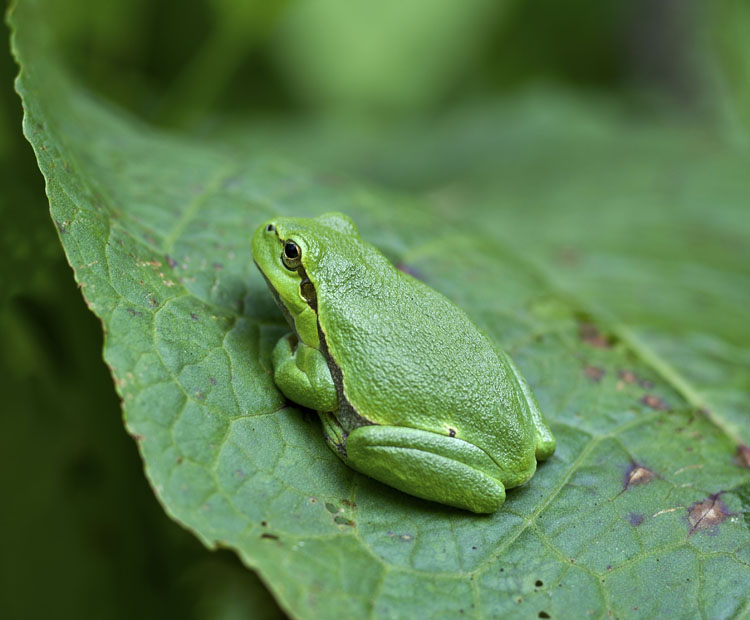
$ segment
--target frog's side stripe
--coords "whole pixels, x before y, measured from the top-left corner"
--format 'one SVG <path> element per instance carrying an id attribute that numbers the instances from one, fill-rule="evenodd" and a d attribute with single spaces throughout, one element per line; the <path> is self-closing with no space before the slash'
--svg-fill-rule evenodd
<path id="1" fill-rule="evenodd" d="M 337 392 L 339 408 L 336 416 L 340 422 L 342 427 L 349 429 L 349 432 L 360 426 L 372 425 L 373 422 L 360 415 L 348 400 L 345 393 L 343 383 L 343 375 L 340 369 L 330 354 L 327 345 L 326 336 L 318 320 L 318 330 L 320 345 L 319 349 L 325 357 Z"/>

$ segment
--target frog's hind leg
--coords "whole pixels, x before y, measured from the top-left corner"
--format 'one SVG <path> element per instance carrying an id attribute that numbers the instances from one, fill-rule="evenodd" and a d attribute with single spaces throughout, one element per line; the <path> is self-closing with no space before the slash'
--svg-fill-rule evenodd
<path id="1" fill-rule="evenodd" d="M 504 356 L 518 381 L 522 392 L 528 405 L 532 422 L 536 430 L 537 438 L 536 454 L 535 455 L 537 460 L 545 460 L 551 456 L 555 452 L 556 446 L 556 440 L 551 431 L 544 418 L 537 401 L 528 383 L 510 356 L 501 351 Z"/>
<path id="2" fill-rule="evenodd" d="M 415 496 L 479 513 L 491 513 L 501 507 L 505 499 L 505 487 L 499 478 L 503 475 L 497 466 L 484 451 L 467 442 L 426 431 L 406 428 L 371 425 L 357 428 L 349 434 L 346 440 L 346 455 L 342 457 L 353 468 L 384 483 Z"/>

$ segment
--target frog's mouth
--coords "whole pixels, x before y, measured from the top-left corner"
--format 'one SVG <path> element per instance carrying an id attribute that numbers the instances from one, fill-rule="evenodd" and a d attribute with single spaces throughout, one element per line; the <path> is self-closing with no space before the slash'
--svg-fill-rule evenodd
<path id="1" fill-rule="evenodd" d="M 255 260 L 252 260 L 258 269 L 266 283 L 276 303 L 281 310 L 294 333 L 296 334 L 296 328 L 294 319 L 286 306 L 281 299 L 279 294 L 262 269 Z"/>

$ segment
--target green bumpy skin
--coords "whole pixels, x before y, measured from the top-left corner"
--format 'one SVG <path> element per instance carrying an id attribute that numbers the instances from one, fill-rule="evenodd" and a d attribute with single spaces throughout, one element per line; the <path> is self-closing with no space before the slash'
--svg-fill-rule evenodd
<path id="1" fill-rule="evenodd" d="M 362 240 L 352 220 L 342 213 L 329 213 L 314 219 L 277 217 L 258 227 L 251 244 L 254 259 L 294 331 L 277 342 L 272 358 L 276 385 L 289 400 L 319 412 L 328 445 L 349 467 L 415 496 L 480 513 L 496 512 L 505 501 L 505 489 L 521 485 L 533 476 L 538 461 L 552 456 L 556 443 L 531 390 L 512 360 L 498 348 L 472 323 L 465 313 L 441 294 L 391 264 L 375 247 Z"/>

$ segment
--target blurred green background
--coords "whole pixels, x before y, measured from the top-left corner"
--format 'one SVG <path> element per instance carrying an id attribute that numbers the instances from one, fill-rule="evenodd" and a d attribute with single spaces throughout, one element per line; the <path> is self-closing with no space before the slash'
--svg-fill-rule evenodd
<path id="1" fill-rule="evenodd" d="M 739 149 L 746 149 L 750 110 L 750 4 L 742 0 L 705 1 L 691 0 L 427 0 L 367 2 L 362 0 L 232 1 L 71 0 L 57 17 L 72 74 L 94 91 L 145 121 L 210 141 L 252 140 L 259 152 L 276 154 L 325 171 L 354 175 L 392 188 L 431 193 L 456 178 L 470 176 L 492 153 L 492 115 L 533 102 L 539 114 L 568 100 L 585 102 L 595 113 L 699 131 Z M 270 618 L 282 615 L 262 586 L 229 552 L 211 553 L 163 514 L 146 482 L 135 445 L 122 428 L 118 403 L 107 368 L 101 360 L 102 330 L 76 290 L 47 210 L 42 177 L 21 131 L 21 105 L 12 88 L 17 68 L 7 51 L 0 60 L 0 169 L 3 259 L 0 274 L 0 380 L 4 396 L 2 440 L 3 536 L 0 575 L 0 615 L 5 618 L 68 617 Z"/>

